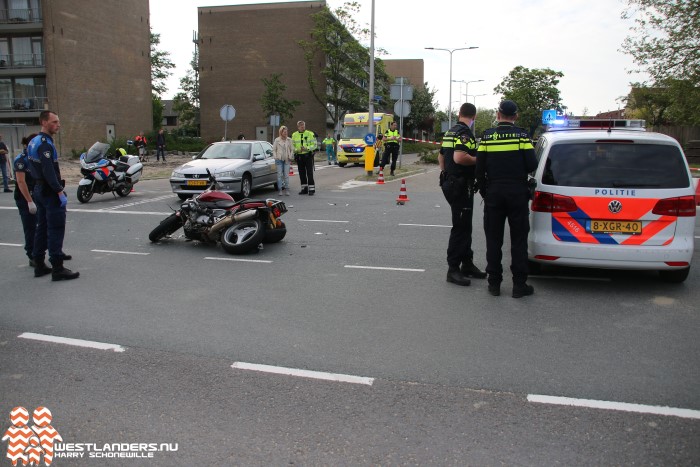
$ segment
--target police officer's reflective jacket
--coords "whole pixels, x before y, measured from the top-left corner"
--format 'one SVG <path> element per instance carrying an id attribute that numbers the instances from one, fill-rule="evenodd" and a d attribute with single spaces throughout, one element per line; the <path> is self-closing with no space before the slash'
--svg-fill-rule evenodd
<path id="1" fill-rule="evenodd" d="M 45 133 L 40 133 L 30 141 L 27 150 L 30 171 L 32 176 L 37 184 L 43 185 L 43 189 L 48 192 L 61 193 L 63 189 L 58 161 L 58 155 L 51 136 Z"/>
<path id="2" fill-rule="evenodd" d="M 292 140 L 294 147 L 294 154 L 304 154 L 313 152 L 317 147 L 317 142 L 315 133 L 309 130 L 305 130 L 304 132 L 295 131 L 292 136 Z"/>
<path id="3" fill-rule="evenodd" d="M 400 138 L 400 134 L 398 130 L 396 130 L 386 129 L 384 137 L 385 145 L 392 145 L 394 144 L 398 146 L 399 144 Z"/>
<path id="4" fill-rule="evenodd" d="M 537 168 L 537 161 L 532 143 L 527 131 L 514 125 L 510 122 L 499 122 L 497 127 L 491 128 L 485 131 L 478 148 L 476 168 L 476 176 L 479 186 L 483 188 L 487 184 L 498 182 L 519 183 L 527 184 L 528 174 Z"/>
<path id="5" fill-rule="evenodd" d="M 465 152 L 472 156 L 476 156 L 477 152 L 477 144 L 473 134 L 469 126 L 460 121 L 444 134 L 441 149 L 440 151 L 444 158 L 444 170 L 446 175 L 453 175 L 464 178 L 468 181 L 473 180 L 475 175 L 475 165 L 468 166 L 455 163 L 454 158 L 455 151 Z"/>

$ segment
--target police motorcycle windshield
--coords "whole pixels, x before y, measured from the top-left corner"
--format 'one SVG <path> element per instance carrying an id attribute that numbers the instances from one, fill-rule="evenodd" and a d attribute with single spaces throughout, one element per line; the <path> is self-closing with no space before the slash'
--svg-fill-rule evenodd
<path id="1" fill-rule="evenodd" d="M 96 163 L 103 159 L 108 159 L 107 155 L 110 147 L 108 144 L 104 143 L 97 142 L 92 145 L 85 155 L 84 159 L 86 163 Z"/>

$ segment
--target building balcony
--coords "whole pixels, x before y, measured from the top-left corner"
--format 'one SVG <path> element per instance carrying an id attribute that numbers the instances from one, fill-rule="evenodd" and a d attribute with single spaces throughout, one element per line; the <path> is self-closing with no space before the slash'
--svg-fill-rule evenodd
<path id="1" fill-rule="evenodd" d="M 44 54 L 14 54 L 10 55 L 0 55 L 0 76 L 13 76 L 18 74 L 18 70 L 22 76 L 30 75 L 42 75 L 46 73 L 44 57 Z"/>
<path id="2" fill-rule="evenodd" d="M 46 109 L 48 105 L 48 99 L 44 97 L 24 97 L 22 98 L 0 98 L 0 119 L 17 118 L 27 118 L 38 117 L 40 112 Z"/>
<path id="3" fill-rule="evenodd" d="M 43 20 L 41 14 L 41 9 L 0 9 L 0 31 L 13 31 L 36 32 L 42 32 Z"/>

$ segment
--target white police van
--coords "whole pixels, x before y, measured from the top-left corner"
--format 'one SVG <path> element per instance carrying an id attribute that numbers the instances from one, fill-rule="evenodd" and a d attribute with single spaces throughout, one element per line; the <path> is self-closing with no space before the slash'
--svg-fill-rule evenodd
<path id="1" fill-rule="evenodd" d="M 696 211 L 694 186 L 687 162 L 679 143 L 669 136 L 645 131 L 643 120 L 564 120 L 561 126 L 548 129 L 539 139 L 535 149 L 539 164 L 534 176 L 536 185 L 531 206 L 528 252 L 531 272 L 535 273 L 543 265 L 619 269 L 657 270 L 664 281 L 683 282 L 688 276 L 694 249 L 694 232 Z"/>

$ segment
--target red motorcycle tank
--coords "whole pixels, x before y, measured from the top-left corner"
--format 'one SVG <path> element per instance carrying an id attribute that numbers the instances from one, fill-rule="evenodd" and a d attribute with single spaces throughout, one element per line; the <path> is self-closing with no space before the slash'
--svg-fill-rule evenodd
<path id="1" fill-rule="evenodd" d="M 211 191 L 209 192 L 205 192 L 200 195 L 198 200 L 205 202 L 228 201 L 233 201 L 233 198 L 229 195 L 223 192 L 217 191 Z"/>

